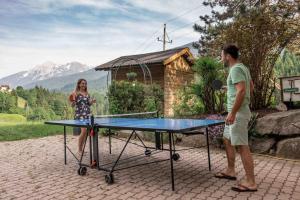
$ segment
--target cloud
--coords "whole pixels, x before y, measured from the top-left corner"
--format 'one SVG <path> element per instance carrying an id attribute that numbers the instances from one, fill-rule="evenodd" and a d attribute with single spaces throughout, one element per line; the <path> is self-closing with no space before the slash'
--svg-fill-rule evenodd
<path id="1" fill-rule="evenodd" d="M 197 21 L 201 10 L 201 2 L 193 0 L 186 2 L 174 0 L 159 1 L 157 0 L 148 1 L 138 0 L 118 1 L 102 0 L 66 0 L 62 1 L 56 0 L 21 0 L 17 1 L 0 2 L 0 18 L 0 77 L 4 76 L 17 71 L 26 70 L 46 61 L 52 61 L 58 63 L 64 63 L 72 61 L 79 61 L 93 66 L 101 64 L 111 59 L 124 55 L 161 50 L 163 45 L 155 39 L 162 35 L 164 22 L 177 16 L 177 18 L 167 23 L 167 31 L 173 43 L 166 46 L 170 48 L 187 43 L 198 40 L 198 34 L 193 32 L 192 26 L 194 21 Z"/>
<path id="2" fill-rule="evenodd" d="M 153 12 L 160 13 L 165 15 L 165 18 L 163 22 L 165 22 L 173 18 L 177 18 L 177 22 L 187 22 L 196 21 L 195 16 L 199 17 L 201 14 L 209 12 L 203 4 L 203 0 L 188 0 L 184 1 L 172 0 L 151 0 L 150 4 L 149 1 L 145 0 L 129 0 L 130 4 L 135 6 L 136 7 L 147 10 Z M 178 16 L 182 14 L 182 16 L 178 17 Z"/>
<path id="3" fill-rule="evenodd" d="M 116 9 L 118 8 L 118 4 L 114 3 L 114 1 L 106 0 L 66 0 L 60 1 L 62 0 L 26 0 L 8 1 L 9 0 L 0 2 L 0 6 L 3 8 L 0 13 L 4 13 L 21 14 L 19 15 L 26 14 L 43 14 L 52 13 L 58 14 L 61 10 L 65 9 L 69 9 L 71 7 L 79 6 L 86 7 L 90 7 L 90 8 L 103 10 L 104 9 Z"/>

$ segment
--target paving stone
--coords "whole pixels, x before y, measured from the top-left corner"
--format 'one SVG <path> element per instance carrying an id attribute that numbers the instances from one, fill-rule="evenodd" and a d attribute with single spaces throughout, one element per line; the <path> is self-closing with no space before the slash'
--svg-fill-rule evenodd
<path id="1" fill-rule="evenodd" d="M 107 185 L 104 179 L 105 172 L 88 168 L 86 177 L 77 175 L 78 166 L 76 161 L 69 152 L 67 156 L 67 165 L 64 164 L 62 136 L 53 136 L 43 138 L 9 142 L 0 142 L 0 199 L 40 199 L 47 200 L 70 199 L 89 199 L 93 200 L 100 199 L 153 199 L 157 200 L 164 199 L 220 199 L 224 200 L 241 199 L 257 200 L 262 199 L 287 199 L 300 200 L 300 165 L 288 160 L 280 160 L 258 156 L 254 156 L 256 177 L 258 186 L 258 192 L 252 193 L 240 193 L 232 191 L 231 187 L 235 185 L 235 181 L 221 180 L 213 177 L 214 173 L 225 170 L 226 166 L 226 158 L 224 150 L 211 149 L 212 167 L 211 173 L 207 167 L 207 158 L 206 148 L 193 149 L 188 151 L 180 151 L 181 159 L 174 163 L 175 183 L 175 191 L 171 191 L 169 162 L 162 162 L 140 167 L 114 172 L 115 184 Z M 107 146 L 108 138 L 100 138 L 100 148 L 101 162 L 112 162 L 117 156 L 124 144 L 123 142 L 113 139 L 112 155 L 109 155 Z M 144 149 L 129 144 L 127 149 L 124 153 L 124 158 L 134 155 L 143 154 Z M 169 158 L 168 152 L 158 154 L 154 154 L 149 157 L 145 157 L 136 162 L 152 161 Z M 236 162 L 238 178 L 242 179 L 245 175 L 240 158 L 237 158 Z M 77 147 L 77 137 L 68 136 L 68 145 L 75 152 Z M 83 159 L 88 163 L 88 156 Z M 154 145 L 147 142 L 146 145 Z"/>

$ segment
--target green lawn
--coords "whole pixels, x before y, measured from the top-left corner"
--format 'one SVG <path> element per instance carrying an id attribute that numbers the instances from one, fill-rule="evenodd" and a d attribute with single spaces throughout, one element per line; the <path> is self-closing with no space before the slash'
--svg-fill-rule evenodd
<path id="1" fill-rule="evenodd" d="M 63 126 L 46 125 L 42 122 L 36 122 L 26 121 L 26 119 L 24 116 L 16 114 L 12 114 L 0 113 L 0 141 L 9 141 L 26 139 L 42 137 L 54 135 L 63 134 Z M 73 129 L 71 128 L 67 128 L 67 132 L 68 134 L 72 133 Z"/>
<path id="2" fill-rule="evenodd" d="M 19 123 L 26 122 L 26 118 L 23 116 L 18 114 L 14 114 L 0 113 L 0 125 L 2 125 L 4 123 Z"/>
<path id="3" fill-rule="evenodd" d="M 9 141 L 26 139 L 43 137 L 47 136 L 63 134 L 63 126 L 46 125 L 42 122 L 32 122 L 14 123 L 8 122 L 6 123 L 0 123 L 0 141 Z M 72 128 L 67 128 L 67 132 L 68 134 L 72 133 Z"/>

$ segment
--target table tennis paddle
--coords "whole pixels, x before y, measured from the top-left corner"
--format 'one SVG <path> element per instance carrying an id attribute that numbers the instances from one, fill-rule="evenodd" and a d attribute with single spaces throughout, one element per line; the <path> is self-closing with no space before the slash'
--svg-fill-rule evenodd
<path id="1" fill-rule="evenodd" d="M 223 85 L 222 81 L 218 80 L 213 80 L 212 83 L 212 88 L 215 90 L 221 90 Z"/>
<path id="2" fill-rule="evenodd" d="M 73 93 L 69 95 L 69 100 L 70 102 L 74 102 L 76 97 L 76 95 L 77 94 Z"/>

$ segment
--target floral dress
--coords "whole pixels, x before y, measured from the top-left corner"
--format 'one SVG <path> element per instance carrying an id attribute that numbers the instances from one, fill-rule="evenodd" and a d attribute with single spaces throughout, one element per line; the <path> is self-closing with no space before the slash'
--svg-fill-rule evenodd
<path id="1" fill-rule="evenodd" d="M 74 119 L 89 119 L 90 111 L 90 96 L 88 95 L 85 96 L 79 93 L 79 94 L 76 95 L 75 102 L 75 114 Z"/>

